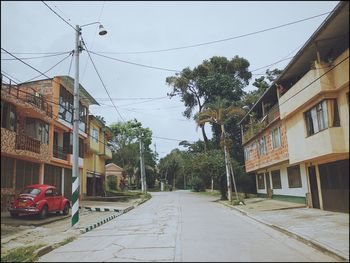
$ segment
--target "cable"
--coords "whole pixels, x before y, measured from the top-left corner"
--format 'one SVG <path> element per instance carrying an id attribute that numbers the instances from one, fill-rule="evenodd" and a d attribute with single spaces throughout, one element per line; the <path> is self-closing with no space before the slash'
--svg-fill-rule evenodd
<path id="1" fill-rule="evenodd" d="M 53 54 L 44 56 L 30 57 L 18 58 L 24 60 L 36 59 L 50 57 L 60 56 L 65 54 L 72 53 L 70 52 L 63 52 L 61 53 Z M 1 58 L 1 60 L 16 60 L 18 59 L 12 58 Z"/>
<path id="2" fill-rule="evenodd" d="M 65 60 L 70 56 L 72 56 L 73 52 L 70 53 L 70 54 L 61 60 L 53 66 L 43 73 L 45 74 L 54 68 Z M 37 76 L 30 79 L 24 82 L 29 82 L 43 75 L 44 74 L 41 74 Z"/>
<path id="3" fill-rule="evenodd" d="M 155 69 L 167 71 L 174 72 L 178 73 L 182 71 L 178 70 L 176 70 L 164 68 L 151 66 L 146 65 L 132 62 L 119 59 L 107 56 L 90 51 L 90 53 L 91 53 L 98 56 L 106 58 L 120 62 L 124 63 L 138 66 L 142 67 Z"/>
<path id="4" fill-rule="evenodd" d="M 165 49 L 155 50 L 146 51 L 128 52 L 100 52 L 98 53 L 121 54 L 137 54 L 154 53 L 170 51 L 183 49 L 196 47 L 201 46 L 208 45 L 221 42 L 228 41 L 260 33 L 268 31 L 287 26 L 298 23 L 316 18 L 322 16 L 332 13 L 334 11 L 332 11 L 310 17 L 302 19 L 292 22 L 269 28 L 249 33 L 236 36 L 219 40 L 190 45 L 184 46 Z"/>
<path id="5" fill-rule="evenodd" d="M 114 100 L 142 100 L 140 99 L 144 100 L 155 99 L 153 100 L 157 99 L 161 99 L 168 98 L 168 96 L 165 96 L 161 97 L 141 97 L 137 98 L 139 97 L 131 98 L 111 98 Z M 97 100 L 109 100 L 109 98 L 94 98 Z"/>
<path id="6" fill-rule="evenodd" d="M 78 30 L 74 27 L 67 21 L 63 18 L 56 12 L 48 5 L 43 1 L 41 2 L 44 4 L 55 14 L 67 24 L 76 31 Z"/>
<path id="7" fill-rule="evenodd" d="M 70 63 L 68 74 L 69 77 L 71 69 L 71 68 L 74 55 L 73 57 L 74 53 L 74 50 L 73 52 Z"/>
<path id="8" fill-rule="evenodd" d="M 32 55 L 36 54 L 34 55 L 47 54 L 55 54 L 64 53 L 68 53 L 71 51 L 59 51 L 55 52 L 10 52 L 13 54 L 34 54 Z M 1 51 L 1 53 L 6 54 L 6 52 Z"/>
<path id="9" fill-rule="evenodd" d="M 1 71 L 4 75 L 8 75 L 6 76 L 13 81 L 17 84 L 18 84 L 18 83 L 14 81 L 14 79 L 19 82 L 22 82 L 20 80 L 12 76 L 8 73 L 4 72 L 6 71 L 1 70 Z"/>
<path id="10" fill-rule="evenodd" d="M 125 122 L 124 118 L 122 117 L 114 103 L 110 96 L 110 95 L 100 75 L 95 65 L 94 61 L 93 61 L 89 51 L 86 45 L 85 44 L 83 37 L 80 38 L 82 38 L 82 42 L 85 47 L 86 50 L 95 70 L 105 90 L 116 111 L 122 120 Z"/>
<path id="11" fill-rule="evenodd" d="M 301 89 L 289 98 L 283 102 L 279 104 L 279 106 L 283 105 L 285 103 L 295 96 L 308 87 L 318 80 L 320 79 L 329 72 L 331 71 L 342 63 L 346 60 L 349 59 L 349 56 L 348 56 L 339 62 L 334 66 L 330 69 L 317 78 Z"/>

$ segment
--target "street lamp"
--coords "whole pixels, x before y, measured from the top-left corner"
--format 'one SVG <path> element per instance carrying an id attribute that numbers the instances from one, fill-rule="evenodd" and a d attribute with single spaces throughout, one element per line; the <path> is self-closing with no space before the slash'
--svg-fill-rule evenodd
<path id="1" fill-rule="evenodd" d="M 81 26 L 77 25 L 76 26 L 75 51 L 74 49 L 75 63 L 75 68 L 74 91 L 74 101 L 73 136 L 73 154 L 72 177 L 72 212 L 71 225 L 74 226 L 79 220 L 79 167 L 78 163 L 79 145 L 79 87 L 79 53 L 81 50 L 81 39 L 80 41 L 81 29 L 82 27 L 94 24 L 99 24 L 99 35 L 104 35 L 108 33 L 104 28 L 100 22 L 95 22 L 87 24 Z"/>

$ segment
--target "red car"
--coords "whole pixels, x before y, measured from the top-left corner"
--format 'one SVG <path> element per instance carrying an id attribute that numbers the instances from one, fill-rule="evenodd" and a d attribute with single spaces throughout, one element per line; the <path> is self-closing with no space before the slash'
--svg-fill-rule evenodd
<path id="1" fill-rule="evenodd" d="M 48 185 L 34 184 L 36 185 L 30 185 L 25 187 L 18 197 L 13 200 L 10 205 L 8 209 L 12 217 L 16 217 L 20 214 L 28 215 L 32 215 L 36 214 L 41 218 L 45 218 L 49 212 L 61 212 L 65 215 L 69 214 L 70 205 L 70 201 L 60 194 L 54 186 Z"/>

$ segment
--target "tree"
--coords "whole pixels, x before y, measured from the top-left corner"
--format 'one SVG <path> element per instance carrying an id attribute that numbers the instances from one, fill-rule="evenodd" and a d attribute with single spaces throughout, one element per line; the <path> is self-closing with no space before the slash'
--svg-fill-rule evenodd
<path id="1" fill-rule="evenodd" d="M 237 115 L 243 115 L 244 111 L 240 108 L 232 105 L 229 106 L 229 102 L 227 100 L 221 99 L 217 97 L 216 100 L 211 103 L 205 105 L 204 110 L 196 115 L 196 121 L 198 125 L 205 123 L 214 123 L 220 125 L 221 131 L 221 140 L 224 150 L 225 158 L 226 174 L 227 182 L 228 200 L 232 201 L 231 179 L 229 178 L 232 172 L 232 176 L 234 185 L 237 199 L 238 201 L 238 195 L 234 178 L 233 171 L 230 166 L 230 160 L 229 153 L 227 149 L 228 142 L 226 138 L 225 124 L 232 116 Z"/>
<path id="2" fill-rule="evenodd" d="M 246 59 L 236 56 L 230 60 L 224 57 L 215 56 L 208 60 L 204 60 L 203 63 L 193 69 L 187 68 L 183 69 L 181 72 L 166 78 L 166 83 L 174 88 L 168 95 L 169 97 L 178 96 L 180 97 L 186 108 L 183 114 L 186 118 L 190 118 L 196 107 L 198 113 L 202 112 L 204 105 L 213 101 L 213 98 L 217 96 L 233 101 L 239 101 L 243 94 L 243 88 L 247 85 L 251 75 L 248 69 L 249 63 Z M 205 123 L 200 125 L 206 149 L 208 149 L 208 139 L 206 135 L 204 127 Z"/>

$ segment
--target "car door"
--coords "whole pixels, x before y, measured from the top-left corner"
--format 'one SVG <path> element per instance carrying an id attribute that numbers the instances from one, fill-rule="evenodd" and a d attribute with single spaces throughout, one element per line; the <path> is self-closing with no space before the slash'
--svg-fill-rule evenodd
<path id="1" fill-rule="evenodd" d="M 53 190 L 54 189 L 50 188 L 46 190 L 45 194 L 45 198 L 48 204 L 48 207 L 49 211 L 53 211 L 57 209 L 55 209 L 56 204 L 55 206 L 55 200 Z"/>
<path id="2" fill-rule="evenodd" d="M 55 206 L 55 210 L 60 210 L 61 208 L 62 197 L 58 190 L 56 189 L 52 190 L 54 191 L 54 196 L 55 202 L 54 200 Z"/>

